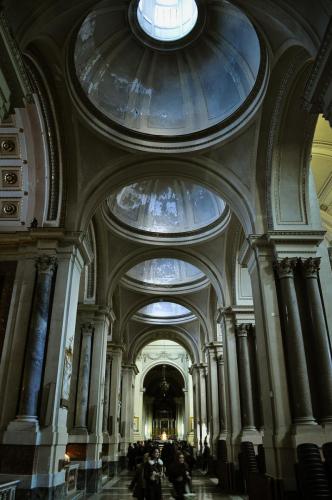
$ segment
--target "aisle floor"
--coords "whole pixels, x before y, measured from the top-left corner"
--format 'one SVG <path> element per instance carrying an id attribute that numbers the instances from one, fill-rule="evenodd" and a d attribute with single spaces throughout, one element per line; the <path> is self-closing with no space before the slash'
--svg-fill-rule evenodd
<path id="1" fill-rule="evenodd" d="M 244 500 L 248 497 L 237 495 L 222 494 L 217 486 L 217 479 L 207 477 L 197 472 L 194 476 L 192 481 L 193 491 L 196 495 L 192 500 Z M 131 492 L 128 488 L 132 475 L 127 471 L 123 471 L 118 477 L 114 478 L 105 484 L 102 491 L 88 498 L 91 500 L 134 500 Z M 166 478 L 163 482 L 163 500 L 169 500 L 171 497 L 171 485 Z"/>

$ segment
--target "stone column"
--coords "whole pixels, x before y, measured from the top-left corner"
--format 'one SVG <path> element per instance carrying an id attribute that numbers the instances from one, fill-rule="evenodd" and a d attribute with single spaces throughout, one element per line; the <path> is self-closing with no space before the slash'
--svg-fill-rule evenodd
<path id="1" fill-rule="evenodd" d="M 202 432 L 201 423 L 200 402 L 200 398 L 199 375 L 199 365 L 193 364 L 190 369 L 190 372 L 192 376 L 193 390 L 193 403 L 194 425 L 194 441 L 198 452 L 202 452 Z"/>
<path id="2" fill-rule="evenodd" d="M 92 323 L 86 323 L 81 326 L 81 330 L 82 336 L 80 357 L 79 370 L 77 389 L 77 394 L 75 418 L 75 423 L 73 433 L 87 433 L 87 421 L 88 401 L 89 391 L 90 373 L 91 357 L 92 337 L 94 329 Z"/>
<path id="3" fill-rule="evenodd" d="M 219 439 L 226 439 L 227 428 L 226 405 L 225 381 L 224 366 L 224 357 L 222 353 L 219 353 L 217 357 L 218 382 L 218 389 L 219 411 Z"/>
<path id="4" fill-rule="evenodd" d="M 18 420 L 33 421 L 37 421 L 38 403 L 42 379 L 49 315 L 53 279 L 56 263 L 56 258 L 44 255 L 37 258 L 36 263 L 37 273 L 35 289 L 32 308 L 32 312 L 28 337 L 24 368 L 23 378 L 19 410 Z"/>
<path id="5" fill-rule="evenodd" d="M 311 345 L 315 359 L 315 370 L 316 374 L 315 381 L 319 394 L 320 407 L 322 412 L 321 417 L 321 423 L 332 423 L 332 366 L 330 344 L 329 346 L 328 335 L 322 302 L 319 288 L 318 277 L 320 262 L 320 258 L 309 258 L 303 262 L 303 273 L 305 278 L 308 301 L 313 330 L 313 341 Z"/>
<path id="6" fill-rule="evenodd" d="M 188 440 L 189 428 L 189 419 L 190 415 L 189 400 L 189 393 L 188 389 L 183 389 L 184 397 L 184 439 L 187 440 Z"/>
<path id="7" fill-rule="evenodd" d="M 109 411 L 109 407 L 110 385 L 111 363 L 111 359 L 110 355 L 107 355 L 106 360 L 105 378 L 104 391 L 103 413 L 103 433 L 108 434 Z"/>
<path id="8" fill-rule="evenodd" d="M 219 408 L 218 385 L 218 379 L 217 358 L 216 354 L 218 349 L 221 347 L 221 343 L 217 342 L 213 342 L 206 346 L 208 357 L 208 366 L 209 382 L 208 387 L 209 393 L 208 397 L 210 418 L 209 419 L 209 432 L 210 436 L 211 450 L 212 454 L 216 457 L 217 451 L 217 443 L 219 436 L 220 432 L 219 427 Z"/>
<path id="9" fill-rule="evenodd" d="M 122 352 L 122 346 L 114 344 L 109 344 L 109 352 L 112 358 L 111 369 L 110 403 L 109 418 L 108 428 L 110 436 L 110 460 L 114 465 L 118 460 L 118 445 L 120 440 L 119 435 L 119 419 L 120 415 L 119 406 L 121 396 L 120 392 L 121 378 Z"/>
<path id="10" fill-rule="evenodd" d="M 199 371 L 199 396 L 200 406 L 201 424 L 202 442 L 202 446 L 204 445 L 204 441 L 207 435 L 207 402 L 206 379 L 206 365 L 201 363 Z"/>
<path id="11" fill-rule="evenodd" d="M 308 373 L 299 310 L 294 281 L 294 268 L 298 260 L 286 258 L 281 261 L 278 261 L 275 266 L 280 281 L 281 293 L 281 299 L 283 311 L 285 328 L 285 339 L 287 354 L 286 358 L 288 361 L 288 372 L 290 380 L 290 390 L 293 412 L 293 420 L 295 424 L 315 424 L 313 413 L 310 390 Z"/>
<path id="12" fill-rule="evenodd" d="M 242 431 L 249 431 L 256 430 L 255 424 L 254 407 L 253 402 L 252 381 L 251 374 L 248 341 L 248 333 L 250 325 L 241 324 L 243 325 L 238 326 L 236 331 L 237 337 L 237 342 L 238 364 L 239 370 L 240 392 L 242 426 Z"/>
<path id="13" fill-rule="evenodd" d="M 133 410 L 134 388 L 134 378 L 138 371 L 136 365 L 122 365 L 122 388 L 121 401 L 122 405 L 121 410 L 121 447 L 122 455 L 125 456 L 127 452 L 128 445 L 133 439 Z"/>
<path id="14" fill-rule="evenodd" d="M 227 412 L 227 419 L 229 423 L 229 431 L 227 434 L 227 444 L 229 461 L 237 463 L 240 446 L 241 428 L 242 430 L 241 419 L 240 392 L 239 381 L 239 374 L 236 347 L 235 320 L 235 316 L 232 308 L 224 308 L 223 313 L 225 328 L 224 342 L 223 342 L 225 357 L 225 395 L 227 402 L 226 408 Z"/>

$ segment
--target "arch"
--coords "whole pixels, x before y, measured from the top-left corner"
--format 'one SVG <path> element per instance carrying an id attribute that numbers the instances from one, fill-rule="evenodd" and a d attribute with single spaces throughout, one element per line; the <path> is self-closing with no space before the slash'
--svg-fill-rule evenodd
<path id="1" fill-rule="evenodd" d="M 128 362 L 134 364 L 138 353 L 148 344 L 155 340 L 171 340 L 176 342 L 184 348 L 189 354 L 192 364 L 200 362 L 199 351 L 198 346 L 189 332 L 183 327 L 173 324 L 171 328 L 165 326 L 161 327 L 149 327 L 134 340 L 129 347 L 128 356 Z"/>
<path id="2" fill-rule="evenodd" d="M 258 158 L 262 158 L 257 167 L 258 203 L 262 208 L 263 213 L 265 206 L 266 221 L 262 220 L 262 232 L 269 230 L 288 230 L 312 228 L 309 199 L 308 173 L 312 142 L 316 118 L 304 110 L 303 103 L 303 95 L 310 68 L 311 59 L 310 55 L 303 47 L 293 46 L 282 55 L 272 74 L 270 87 L 263 110 L 261 129 L 261 139 L 258 149 Z M 266 172 L 266 177 L 261 175 L 262 170 Z M 291 197 L 292 203 L 288 203 Z"/>
<path id="3" fill-rule="evenodd" d="M 246 233 L 250 234 L 254 231 L 255 219 L 249 190 L 230 169 L 211 159 L 190 158 L 182 159 L 159 157 L 152 158 L 146 157 L 139 161 L 128 158 L 118 160 L 112 165 L 107 166 L 95 176 L 85 191 L 81 192 L 81 203 L 77 207 L 77 218 L 73 223 L 78 231 L 84 231 L 93 215 L 99 206 L 113 190 L 118 189 L 127 183 L 129 178 L 131 182 L 154 176 L 158 167 L 158 175 L 176 176 L 186 178 L 204 185 L 221 196 L 237 215 Z"/>
<path id="4" fill-rule="evenodd" d="M 151 370 L 157 366 L 159 365 L 163 365 L 167 366 L 167 365 L 171 366 L 177 370 L 181 375 L 183 379 L 184 385 L 184 389 L 188 391 L 188 386 L 186 377 L 184 372 L 180 366 L 170 360 L 164 361 L 166 362 L 157 360 L 156 361 L 152 363 L 147 367 L 146 367 L 142 373 L 141 378 L 141 385 L 140 390 L 143 390 L 145 377 L 149 372 Z"/>
<path id="5" fill-rule="evenodd" d="M 223 277 L 219 269 L 204 255 L 204 259 L 200 257 L 199 253 L 190 247 L 186 250 L 175 248 L 158 248 L 155 247 L 151 248 L 140 248 L 126 255 L 114 268 L 109 278 L 109 287 L 107 292 L 108 300 L 110 301 L 115 289 L 121 278 L 127 271 L 135 265 L 146 260 L 160 257 L 171 258 L 177 258 L 194 265 L 200 269 L 209 279 L 216 292 L 218 299 L 221 304 L 225 303 L 223 287 L 222 288 Z"/>
<path id="6" fill-rule="evenodd" d="M 205 338 L 208 339 L 208 330 L 206 318 L 202 314 L 198 308 L 189 301 L 185 299 L 172 296 L 164 295 L 162 300 L 176 303 L 181 305 L 192 311 L 199 321 L 204 333 Z M 120 325 L 119 334 L 121 340 L 128 322 L 137 311 L 146 305 L 156 302 L 160 299 L 153 298 L 146 298 L 142 300 L 137 303 L 130 309 L 127 312 L 123 317 Z"/>

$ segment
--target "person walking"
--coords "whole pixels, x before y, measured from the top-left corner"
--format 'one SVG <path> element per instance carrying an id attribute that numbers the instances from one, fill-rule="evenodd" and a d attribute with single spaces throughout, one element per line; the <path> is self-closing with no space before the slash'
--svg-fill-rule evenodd
<path id="1" fill-rule="evenodd" d="M 144 470 L 144 476 L 146 483 L 146 500 L 162 500 L 162 495 L 161 480 L 163 476 L 163 462 L 160 458 L 160 453 L 159 448 L 155 447 L 150 454 L 150 458 L 145 465 Z"/>
<path id="2" fill-rule="evenodd" d="M 185 460 L 184 454 L 180 453 L 177 457 L 175 463 L 170 467 L 169 474 L 169 479 L 172 484 L 174 489 L 174 493 L 176 500 L 183 500 L 189 496 L 196 496 L 191 493 L 191 476 L 189 472 L 189 467 Z"/>
<path id="3" fill-rule="evenodd" d="M 149 459 L 149 453 L 145 453 L 143 456 L 143 462 L 138 465 L 136 469 L 135 475 L 133 479 L 130 484 L 129 489 L 133 491 L 133 497 L 139 500 L 144 500 L 146 497 L 146 482 L 144 474 L 145 472 L 145 466 Z"/>

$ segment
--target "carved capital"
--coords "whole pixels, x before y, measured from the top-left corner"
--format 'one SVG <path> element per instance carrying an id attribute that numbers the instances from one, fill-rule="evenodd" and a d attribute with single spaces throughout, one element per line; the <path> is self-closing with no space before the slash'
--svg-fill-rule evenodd
<path id="1" fill-rule="evenodd" d="M 237 337 L 248 337 L 248 334 L 251 328 L 251 324 L 250 323 L 248 324 L 243 324 L 239 325 L 236 329 L 236 333 Z"/>
<path id="2" fill-rule="evenodd" d="M 298 260 L 297 258 L 288 258 L 288 257 L 276 262 L 275 261 L 274 267 L 280 279 L 289 278 L 293 278 L 293 272 Z"/>
<path id="3" fill-rule="evenodd" d="M 317 257 L 313 258 L 311 257 L 301 262 L 304 275 L 305 278 L 313 278 L 317 279 L 318 277 L 318 272 L 320 268 L 320 257 Z"/>
<path id="4" fill-rule="evenodd" d="M 57 262 L 57 261 L 56 257 L 47 255 L 41 255 L 43 256 L 39 256 L 36 260 L 36 267 L 39 274 L 53 274 L 56 268 Z"/>
<path id="5" fill-rule="evenodd" d="M 220 365 L 224 365 L 224 356 L 225 355 L 221 354 L 217 356 L 217 364 Z"/>
<path id="6" fill-rule="evenodd" d="M 90 323 L 83 323 L 81 326 L 81 331 L 83 336 L 92 336 L 93 332 L 94 332 L 94 328 L 93 324 L 89 322 Z"/>

